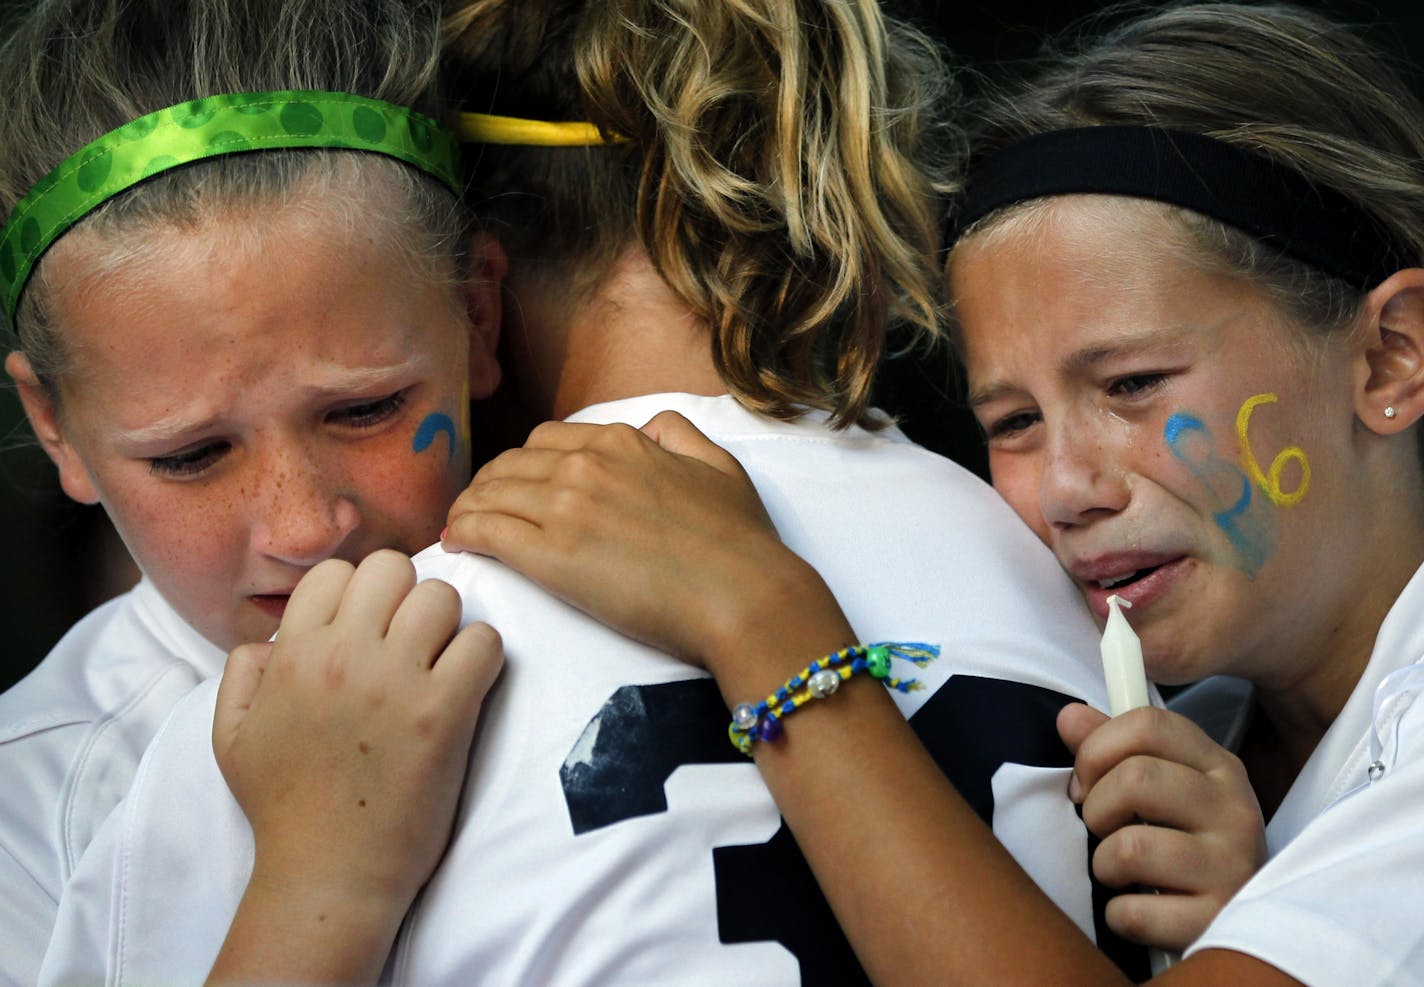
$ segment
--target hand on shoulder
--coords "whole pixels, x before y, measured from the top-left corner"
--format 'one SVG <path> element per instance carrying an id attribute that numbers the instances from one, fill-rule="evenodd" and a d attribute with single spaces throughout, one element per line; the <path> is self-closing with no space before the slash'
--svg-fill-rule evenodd
<path id="1" fill-rule="evenodd" d="M 819 575 L 782 543 L 749 477 L 736 459 L 676 412 L 663 412 L 639 429 L 624 425 L 546 423 L 535 430 L 523 448 L 508 451 L 482 468 L 451 509 L 444 545 L 495 557 L 609 626 L 711 670 L 721 678 L 719 665 L 743 651 L 752 628 L 774 627 L 792 610 L 840 613 Z"/>

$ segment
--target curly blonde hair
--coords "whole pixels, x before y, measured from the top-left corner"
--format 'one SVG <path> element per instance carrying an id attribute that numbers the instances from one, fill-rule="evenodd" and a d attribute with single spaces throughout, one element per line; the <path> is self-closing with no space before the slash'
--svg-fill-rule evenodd
<path id="1" fill-rule="evenodd" d="M 476 212 L 499 224 L 496 232 L 516 262 L 549 268 L 578 289 L 598 284 L 622 249 L 636 236 L 667 283 L 712 329 L 712 356 L 726 386 L 744 405 L 770 416 L 792 419 L 808 408 L 826 409 L 837 427 L 863 420 L 890 324 L 901 321 L 930 339 L 940 334 L 937 260 L 941 203 L 956 145 L 948 120 L 952 83 L 935 44 L 917 30 L 886 17 L 872 0 L 466 0 L 451 4 L 447 22 L 455 73 L 471 109 L 556 120 L 586 119 L 623 141 L 600 148 L 482 148 L 472 154 Z"/>

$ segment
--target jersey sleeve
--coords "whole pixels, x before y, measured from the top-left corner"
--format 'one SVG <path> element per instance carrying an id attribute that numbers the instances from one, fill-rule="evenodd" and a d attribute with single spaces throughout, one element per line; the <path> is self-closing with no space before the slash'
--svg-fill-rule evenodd
<path id="1" fill-rule="evenodd" d="M 217 680 L 199 686 L 175 707 L 144 757 L 129 793 L 96 834 L 62 891 L 57 922 L 40 973 L 39 984 L 105 984 L 202 983 L 215 960 L 250 874 L 252 847 L 250 827 L 227 787 L 210 749 Z M 162 935 L 134 935 L 134 930 L 158 930 Z"/>
<path id="2" fill-rule="evenodd" d="M 0 927 L 7 931 L 0 938 L 0 985 L 26 985 L 36 982 L 41 958 L 39 944 L 44 943 L 49 933 L 49 921 L 53 915 L 55 904 L 52 898 L 6 847 L 0 844 L 0 886 L 6 890 L 0 897 Z"/>

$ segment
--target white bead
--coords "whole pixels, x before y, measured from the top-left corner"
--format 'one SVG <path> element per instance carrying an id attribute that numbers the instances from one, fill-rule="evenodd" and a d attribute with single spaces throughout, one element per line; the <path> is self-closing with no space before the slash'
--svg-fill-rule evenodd
<path id="1" fill-rule="evenodd" d="M 823 669 L 813 674 L 808 681 L 808 687 L 812 696 L 818 699 L 825 698 L 835 693 L 839 687 L 841 680 L 840 675 L 835 670 Z"/>
<path id="2" fill-rule="evenodd" d="M 746 703 L 736 705 L 732 712 L 733 722 L 737 729 L 745 732 L 754 729 L 759 721 L 754 706 Z"/>

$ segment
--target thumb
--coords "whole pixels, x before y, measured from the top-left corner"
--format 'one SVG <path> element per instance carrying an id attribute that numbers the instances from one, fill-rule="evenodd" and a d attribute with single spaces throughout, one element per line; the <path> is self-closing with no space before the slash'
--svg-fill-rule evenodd
<path id="1" fill-rule="evenodd" d="M 1070 703 L 1061 709 L 1056 720 L 1056 724 L 1060 737 L 1076 759 L 1081 746 L 1088 736 L 1109 719 L 1105 714 L 1083 703 Z M 1076 763 L 1069 782 L 1068 795 L 1076 803 L 1081 804 L 1086 791 L 1084 780 L 1079 776 L 1079 767 Z"/>
<path id="2" fill-rule="evenodd" d="M 1056 723 L 1060 737 L 1072 753 L 1076 755 L 1083 741 L 1094 731 L 1109 719 L 1107 715 L 1083 703 L 1072 703 L 1063 707 L 1059 712 Z"/>
<path id="3" fill-rule="evenodd" d="M 271 656 L 273 645 L 270 641 L 256 644 L 242 645 L 230 653 L 218 689 L 212 736 L 213 748 L 220 765 L 224 763 L 224 756 L 230 749 L 243 720 L 250 709 Z"/>

